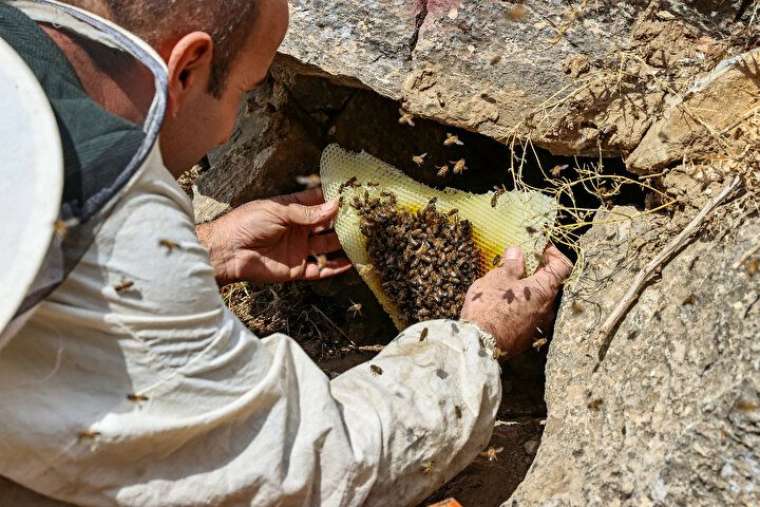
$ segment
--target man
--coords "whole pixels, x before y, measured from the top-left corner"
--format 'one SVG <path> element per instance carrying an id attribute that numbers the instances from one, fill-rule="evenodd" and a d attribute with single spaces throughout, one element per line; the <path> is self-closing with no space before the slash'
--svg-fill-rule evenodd
<path id="1" fill-rule="evenodd" d="M 549 319 L 554 299 L 571 266 L 555 248 L 548 249 L 542 269 L 524 279 L 522 251 L 508 249 L 503 265 L 476 282 L 469 293 L 459 322 L 433 321 L 409 327 L 369 364 L 361 365 L 330 381 L 290 337 L 275 335 L 259 341 L 223 306 L 216 284 L 246 279 L 257 283 L 331 277 L 351 268 L 346 258 L 332 261 L 322 270 L 308 255 L 341 250 L 334 232 L 324 231 L 338 211 L 336 202 L 324 203 L 319 190 L 253 202 L 195 230 L 190 202 L 173 180 L 231 134 L 242 96 L 262 83 L 288 25 L 286 0 L 72 0 L 67 2 L 109 19 L 145 39 L 156 53 L 134 36 L 86 12 L 43 0 L 0 3 L 0 34 L 34 71 L 55 112 L 64 148 L 65 176 L 60 226 L 39 277 L 4 334 L 6 344 L 0 351 L 0 474 L 44 496 L 80 505 L 170 506 L 209 505 L 413 505 L 465 467 L 489 441 L 501 395 L 496 347 L 512 356 L 527 348 L 539 327 Z"/>

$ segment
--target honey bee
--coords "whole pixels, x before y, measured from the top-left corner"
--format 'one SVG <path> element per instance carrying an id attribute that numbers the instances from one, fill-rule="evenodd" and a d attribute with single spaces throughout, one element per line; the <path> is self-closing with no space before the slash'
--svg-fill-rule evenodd
<path id="1" fill-rule="evenodd" d="M 100 436 L 101 436 L 101 433 L 97 431 L 87 430 L 83 431 L 78 432 L 78 438 L 80 441 L 83 440 L 91 440 L 95 439 Z"/>
<path id="2" fill-rule="evenodd" d="M 760 259 L 754 258 L 752 259 L 747 259 L 744 263 L 744 267 L 748 274 L 748 275 L 753 276 L 760 270 Z"/>
<path id="3" fill-rule="evenodd" d="M 427 204 L 428 205 L 426 206 L 431 208 L 436 206 L 438 199 L 437 197 L 432 197 Z"/>
<path id="4" fill-rule="evenodd" d="M 446 146 L 458 145 L 461 146 L 465 144 L 460 140 L 458 136 L 450 133 L 446 133 L 446 138 L 443 143 L 445 147 Z"/>
<path id="5" fill-rule="evenodd" d="M 419 167 L 420 167 L 424 164 L 425 158 L 426 158 L 428 154 L 424 153 L 420 155 L 416 155 L 412 157 L 412 161 Z"/>
<path id="6" fill-rule="evenodd" d="M 567 169 L 569 166 L 566 164 L 562 165 L 555 165 L 550 171 L 551 175 L 556 178 L 560 176 L 563 170 Z"/>
<path id="7" fill-rule="evenodd" d="M 399 109 L 399 113 L 400 117 L 399 118 L 398 123 L 402 125 L 407 125 L 411 127 L 415 127 L 414 116 L 410 113 L 406 112 L 402 109 Z"/>
<path id="8" fill-rule="evenodd" d="M 434 462 L 432 461 L 429 461 L 422 463 L 421 470 L 425 475 L 428 475 L 434 472 Z"/>
<path id="9" fill-rule="evenodd" d="M 340 185 L 339 189 L 339 193 L 342 193 L 346 188 L 350 188 L 356 185 L 357 181 L 357 177 L 353 176 L 348 180 Z"/>
<path id="10" fill-rule="evenodd" d="M 542 349 L 548 342 L 549 341 L 545 338 L 541 338 L 533 342 L 532 347 L 537 351 Z"/>
<path id="11" fill-rule="evenodd" d="M 54 232 L 57 238 L 62 239 L 65 237 L 69 228 L 68 224 L 63 220 L 59 219 L 54 222 Z"/>
<path id="12" fill-rule="evenodd" d="M 180 248 L 179 244 L 175 242 L 168 239 L 163 239 L 159 240 L 159 246 L 163 247 L 167 249 L 167 254 L 171 254 L 174 250 Z"/>
<path id="13" fill-rule="evenodd" d="M 468 168 L 466 164 L 466 160 L 463 158 L 455 162 L 454 161 L 450 161 L 451 164 L 453 164 L 453 173 L 456 175 L 460 175 L 464 173 Z"/>
<path id="14" fill-rule="evenodd" d="M 456 405 L 454 408 L 457 419 L 461 419 L 463 415 L 462 409 L 460 406 Z"/>
<path id="15" fill-rule="evenodd" d="M 526 226 L 526 232 L 528 232 L 528 234 L 534 234 L 538 233 L 538 230 L 531 226 Z"/>
<path id="16" fill-rule="evenodd" d="M 459 214 L 459 210 L 455 208 L 453 208 L 448 212 L 448 216 L 452 216 L 457 214 L 458 212 Z"/>
<path id="17" fill-rule="evenodd" d="M 497 206 L 499 198 L 507 191 L 503 188 L 499 188 L 501 189 L 497 189 L 491 199 L 491 207 L 494 208 Z"/>
<path id="18" fill-rule="evenodd" d="M 365 184 L 369 187 L 379 187 L 380 185 L 380 183 L 376 182 L 368 182 Z"/>
<path id="19" fill-rule="evenodd" d="M 738 400 L 735 405 L 736 409 L 742 412 L 752 412 L 756 411 L 760 409 L 760 405 L 756 402 L 751 401 L 747 400 Z"/>
<path id="20" fill-rule="evenodd" d="M 436 169 L 438 169 L 437 176 L 443 178 L 447 176 L 449 172 L 449 166 L 444 164 L 445 165 L 440 166 L 436 166 Z"/>
<path id="21" fill-rule="evenodd" d="M 493 258 L 492 263 L 492 265 L 495 267 L 499 265 L 500 264 L 502 259 L 501 255 L 497 255 Z"/>
<path id="22" fill-rule="evenodd" d="M 487 458 L 489 462 L 493 462 L 497 461 L 499 453 L 503 452 L 504 448 L 502 447 L 497 448 L 491 447 L 486 450 L 478 454 L 482 457 Z"/>
<path id="23" fill-rule="evenodd" d="M 319 271 L 320 272 L 327 268 L 327 259 L 325 255 L 317 255 L 316 258 L 317 263 Z"/>
<path id="24" fill-rule="evenodd" d="M 132 402 L 140 403 L 141 402 L 146 402 L 150 399 L 147 396 L 138 394 L 127 394 L 127 399 Z"/>
<path id="25" fill-rule="evenodd" d="M 596 398 L 596 399 L 589 401 L 587 405 L 588 409 L 596 411 L 600 409 L 604 402 L 604 400 L 600 398 Z"/>
<path id="26" fill-rule="evenodd" d="M 573 301 L 571 305 L 571 309 L 573 313 L 574 314 L 579 315 L 577 314 L 581 314 L 585 311 L 584 310 L 583 306 L 577 301 Z"/>
<path id="27" fill-rule="evenodd" d="M 118 284 L 113 287 L 116 292 L 118 293 L 122 293 L 127 291 L 133 288 L 135 284 L 133 281 L 125 279 L 121 279 L 123 280 Z"/>
<path id="28" fill-rule="evenodd" d="M 422 342 L 427 338 L 429 329 L 426 327 L 427 328 L 423 328 L 420 334 L 419 342 Z"/>
<path id="29" fill-rule="evenodd" d="M 338 201 L 338 205 L 340 209 L 341 208 L 344 206 L 344 197 L 345 196 L 341 195 Z"/>
<path id="30" fill-rule="evenodd" d="M 352 318 L 356 318 L 361 315 L 362 315 L 362 305 L 359 303 L 353 303 L 353 301 L 352 300 L 352 305 L 347 309 L 348 313 L 352 315 Z"/>
<path id="31" fill-rule="evenodd" d="M 378 376 L 379 376 L 383 374 L 383 372 L 382 368 L 376 365 L 370 365 L 370 369 L 373 375 Z"/>
<path id="32" fill-rule="evenodd" d="M 495 55 L 489 60 L 490 65 L 497 65 L 502 60 L 502 56 L 500 55 Z"/>

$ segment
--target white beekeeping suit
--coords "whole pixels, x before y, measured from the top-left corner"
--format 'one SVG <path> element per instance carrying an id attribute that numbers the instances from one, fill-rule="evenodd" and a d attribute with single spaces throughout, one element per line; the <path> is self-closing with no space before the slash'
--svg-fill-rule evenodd
<path id="1" fill-rule="evenodd" d="M 74 269 L 57 273 L 63 280 L 55 290 L 19 313 L 18 302 L 56 277 L 54 257 L 67 257 L 66 246 L 53 244 L 33 286 L 28 280 L 10 313 L 17 319 L 1 321 L 5 342 L 0 352 L 0 475 L 50 498 L 87 506 L 279 505 L 284 506 L 414 505 L 466 466 L 489 441 L 501 395 L 499 366 L 493 358 L 493 339 L 471 324 L 451 321 L 426 322 L 407 329 L 378 356 L 330 381 L 291 338 L 278 334 L 259 340 L 226 309 L 219 295 L 207 253 L 196 237 L 191 203 L 163 165 L 156 138 L 165 103 L 163 63 L 145 43 L 105 21 L 50 1 L 11 2 L 37 21 L 48 21 L 132 54 L 156 75 L 156 97 L 143 125 L 144 139 L 110 198 L 87 221 L 99 221 L 88 247 L 77 255 Z M 171 251 L 161 246 L 162 239 L 179 245 Z M 51 225 L 43 237 L 53 237 Z"/>

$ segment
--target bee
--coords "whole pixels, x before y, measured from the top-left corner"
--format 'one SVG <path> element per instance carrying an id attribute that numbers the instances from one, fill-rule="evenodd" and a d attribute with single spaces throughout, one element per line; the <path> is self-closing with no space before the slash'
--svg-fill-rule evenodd
<path id="1" fill-rule="evenodd" d="M 455 162 L 454 161 L 450 161 L 451 164 L 453 164 L 453 173 L 456 175 L 460 175 L 464 173 L 468 168 L 466 164 L 466 160 L 463 158 Z"/>
<path id="2" fill-rule="evenodd" d="M 427 338 L 429 329 L 426 327 L 427 328 L 423 328 L 420 334 L 419 342 L 422 342 Z"/>
<path id="3" fill-rule="evenodd" d="M 458 136 L 450 133 L 446 133 L 446 138 L 443 143 L 445 147 L 446 146 L 458 145 L 461 146 L 465 144 L 460 140 Z"/>
<path id="4" fill-rule="evenodd" d="M 528 234 L 534 234 L 538 233 L 538 230 L 531 226 L 526 226 L 526 232 L 528 232 Z"/>
<path id="5" fill-rule="evenodd" d="M 429 461 L 422 463 L 421 470 L 425 475 L 428 475 L 434 472 L 434 462 L 432 461 Z"/>
<path id="6" fill-rule="evenodd" d="M 383 374 L 383 372 L 382 368 L 376 365 L 370 365 L 370 369 L 373 375 L 378 376 L 379 376 Z"/>
<path id="7" fill-rule="evenodd" d="M 369 187 L 378 187 L 381 185 L 377 182 L 368 182 L 365 184 Z"/>
<path id="8" fill-rule="evenodd" d="M 352 187 L 357 183 L 357 178 L 358 177 L 354 176 L 339 186 L 339 193 L 342 193 L 344 189 Z"/>
<path id="9" fill-rule="evenodd" d="M 480 453 L 480 456 L 487 458 L 489 462 L 494 462 L 498 459 L 497 455 L 502 452 L 503 452 L 504 448 L 502 447 L 497 448 L 491 447 L 486 450 Z"/>
<path id="10" fill-rule="evenodd" d="M 688 296 L 682 301 L 682 305 L 691 305 L 695 304 L 696 300 L 695 296 L 693 294 Z"/>
<path id="11" fill-rule="evenodd" d="M 459 333 L 459 329 L 457 325 L 453 322 L 451 323 L 452 331 L 454 334 L 458 334 Z"/>
<path id="12" fill-rule="evenodd" d="M 447 176 L 449 172 L 449 166 L 444 164 L 445 165 L 440 166 L 436 166 L 436 169 L 438 169 L 437 176 L 443 178 Z"/>
<path id="13" fill-rule="evenodd" d="M 338 201 L 338 205 L 340 209 L 341 208 L 344 206 L 344 197 L 345 196 L 341 195 Z"/>
<path id="14" fill-rule="evenodd" d="M 347 311 L 352 315 L 352 318 L 356 318 L 361 315 L 362 315 L 362 305 L 359 303 L 353 303 L 353 301 L 352 300 L 352 305 L 349 307 Z"/>
<path id="15" fill-rule="evenodd" d="M 490 65 L 496 65 L 501 62 L 502 57 L 501 55 L 494 55 L 490 60 Z"/>
<path id="16" fill-rule="evenodd" d="M 121 279 L 123 280 L 118 284 L 113 287 L 116 292 L 118 293 L 122 293 L 128 291 L 133 288 L 135 284 L 133 281 L 125 279 Z"/>
<path id="17" fill-rule="evenodd" d="M 548 342 L 549 341 L 545 338 L 541 338 L 533 342 L 532 347 L 537 351 L 542 349 Z"/>
<path id="18" fill-rule="evenodd" d="M 501 189 L 497 189 L 491 199 L 491 207 L 494 208 L 497 206 L 499 198 L 507 191 L 503 188 L 499 188 Z"/>
<path id="19" fill-rule="evenodd" d="M 140 403 L 141 402 L 146 402 L 150 399 L 147 396 L 138 394 L 128 394 L 127 396 L 127 400 L 134 402 Z"/>
<path id="20" fill-rule="evenodd" d="M 752 401 L 746 400 L 738 400 L 735 405 L 736 409 L 742 412 L 752 412 L 757 411 L 760 407 L 757 403 Z"/>
<path id="21" fill-rule="evenodd" d="M 424 164 L 425 158 L 426 158 L 428 154 L 424 153 L 420 155 L 416 155 L 412 157 L 412 161 L 419 167 L 420 167 Z"/>
<path id="22" fill-rule="evenodd" d="M 318 188 L 321 184 L 321 179 L 319 175 L 315 174 L 304 176 L 297 176 L 295 181 L 299 184 L 309 189 Z"/>
<path id="23" fill-rule="evenodd" d="M 327 266 L 327 259 L 325 255 L 317 255 L 316 258 L 317 263 L 319 271 L 320 272 L 322 272 Z"/>
<path id="24" fill-rule="evenodd" d="M 492 265 L 495 267 L 499 265 L 500 264 L 502 259 L 501 255 L 497 255 L 493 258 L 492 263 Z"/>
<path id="25" fill-rule="evenodd" d="M 455 404 L 454 411 L 455 409 L 455 414 L 457 418 L 457 419 L 461 419 L 463 415 L 462 409 L 460 406 L 456 405 Z"/>
<path id="26" fill-rule="evenodd" d="M 95 439 L 100 436 L 101 436 L 101 433 L 97 431 L 87 430 L 83 431 L 78 432 L 78 438 L 80 441 L 83 440 L 91 440 Z"/>
<path id="27" fill-rule="evenodd" d="M 438 199 L 437 197 L 432 197 L 427 204 L 428 205 L 426 206 L 431 208 L 436 206 Z"/>
<path id="28" fill-rule="evenodd" d="M 583 313 L 584 309 L 582 305 L 577 301 L 573 301 L 571 305 L 571 309 L 573 313 L 574 314 L 578 315 Z"/>
<path id="29" fill-rule="evenodd" d="M 604 400 L 600 398 L 596 398 L 596 399 L 589 401 L 587 405 L 588 409 L 596 411 L 600 409 L 604 402 Z"/>
<path id="30" fill-rule="evenodd" d="M 57 238 L 62 239 L 65 237 L 69 228 L 68 224 L 63 220 L 59 219 L 54 222 L 54 232 Z"/>
<path id="31" fill-rule="evenodd" d="M 400 117 L 399 118 L 398 123 L 402 125 L 407 125 L 411 127 L 415 127 L 414 116 L 410 113 L 406 112 L 402 109 L 399 109 L 399 113 Z"/>
<path id="32" fill-rule="evenodd" d="M 166 239 L 162 239 L 160 240 L 159 241 L 159 246 L 167 249 L 167 254 L 171 254 L 174 250 L 180 248 L 179 244 L 173 241 Z"/>
<path id="33" fill-rule="evenodd" d="M 452 216 L 457 214 L 459 211 L 458 209 L 454 208 L 448 212 L 448 216 Z"/>
<path id="34" fill-rule="evenodd" d="M 550 171 L 551 175 L 556 178 L 560 176 L 562 171 L 570 167 L 566 164 L 562 165 L 555 165 Z"/>
<path id="35" fill-rule="evenodd" d="M 494 349 L 493 354 L 493 358 L 497 360 L 501 359 L 502 357 L 506 357 L 508 354 L 499 347 L 497 345 Z"/>

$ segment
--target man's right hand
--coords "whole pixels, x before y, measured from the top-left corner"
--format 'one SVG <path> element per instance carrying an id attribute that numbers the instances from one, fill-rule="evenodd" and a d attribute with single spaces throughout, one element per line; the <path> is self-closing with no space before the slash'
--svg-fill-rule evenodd
<path id="1" fill-rule="evenodd" d="M 556 247 L 552 246 L 545 250 L 543 264 L 534 275 L 524 278 L 524 257 L 521 248 L 510 248 L 505 252 L 501 265 L 491 271 L 472 285 L 467 294 L 461 315 L 462 320 L 473 322 L 485 331 L 493 335 L 500 350 L 508 357 L 513 357 L 527 350 L 535 339 L 541 338 L 541 333 L 547 333 L 554 315 L 554 302 L 561 286 L 572 271 L 572 264 Z"/>

